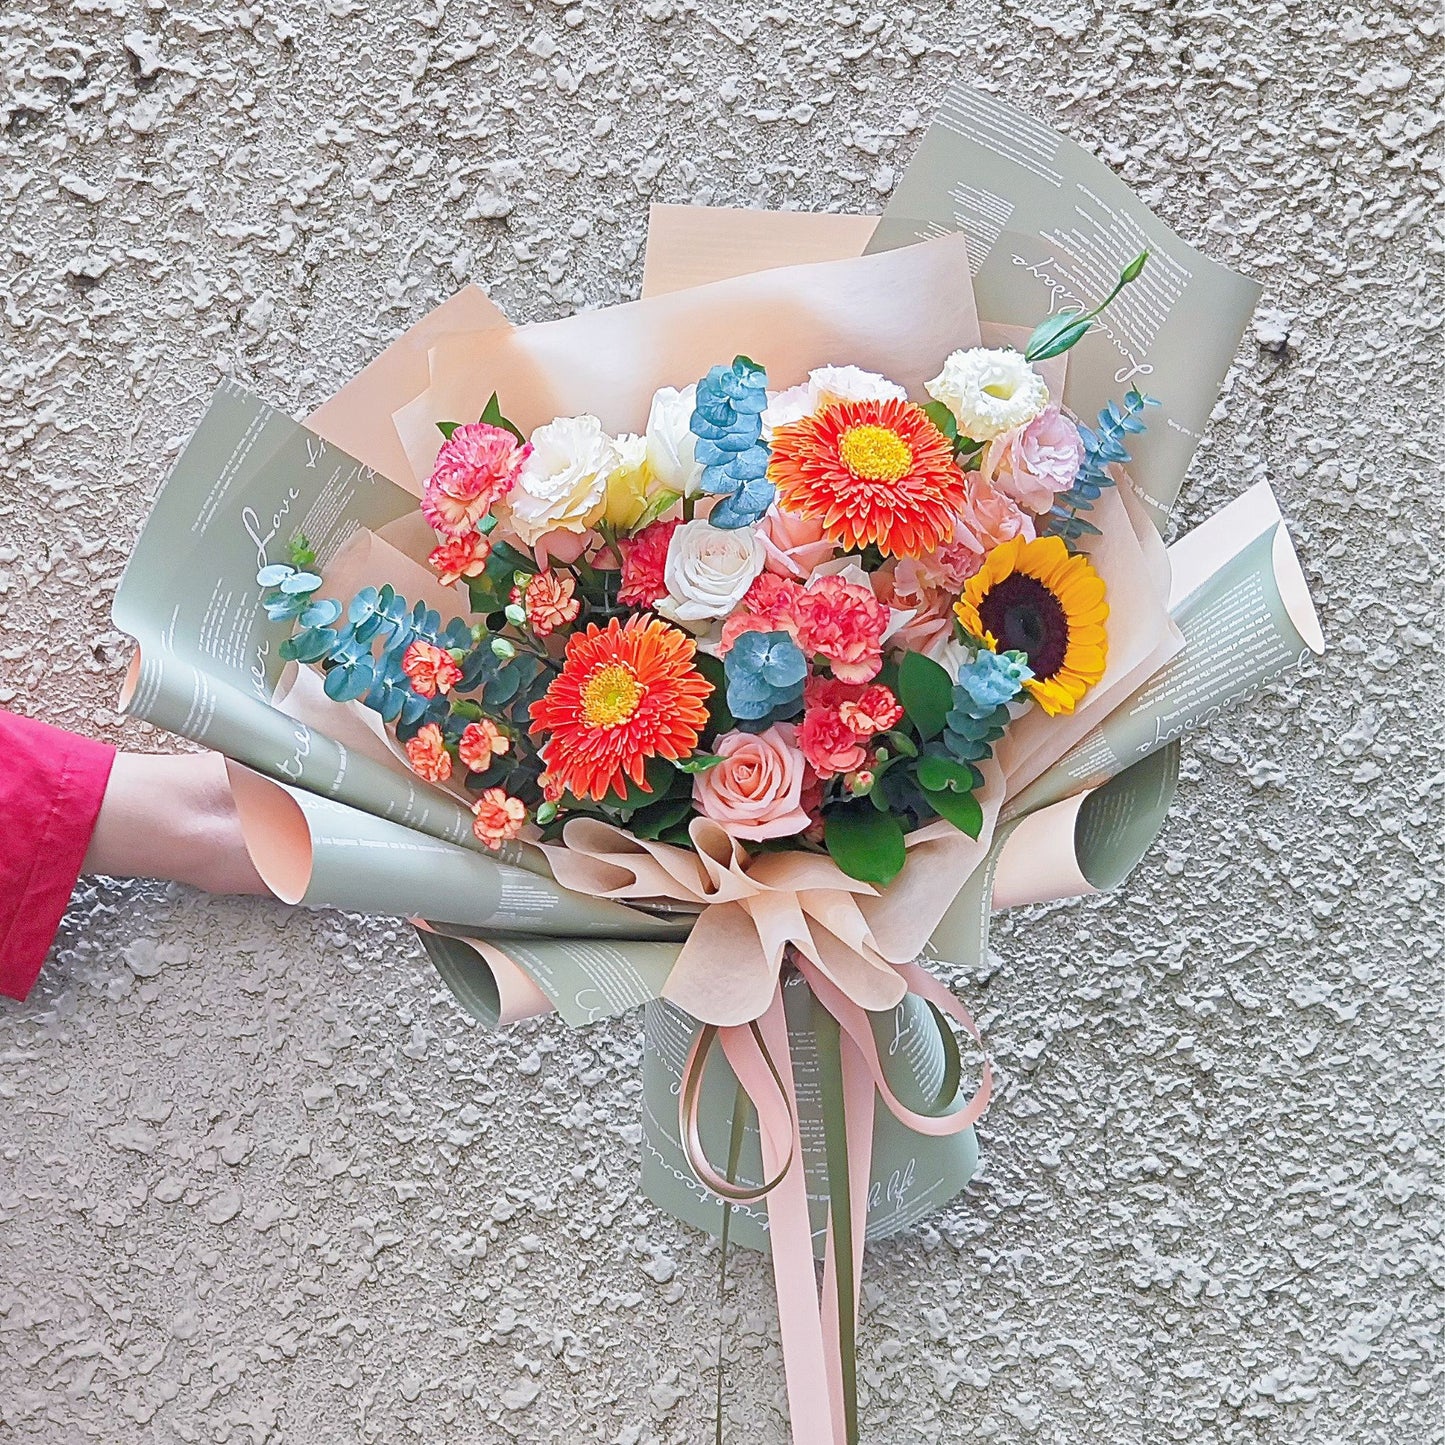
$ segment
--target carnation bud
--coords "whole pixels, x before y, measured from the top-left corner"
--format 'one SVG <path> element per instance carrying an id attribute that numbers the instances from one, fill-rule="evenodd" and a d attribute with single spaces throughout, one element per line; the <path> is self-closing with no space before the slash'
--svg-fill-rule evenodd
<path id="1" fill-rule="evenodd" d="M 526 620 L 526 612 L 524 607 L 516 602 L 512 602 L 504 609 L 504 614 L 509 623 L 515 626 L 522 626 Z"/>
<path id="2" fill-rule="evenodd" d="M 544 801 L 537 807 L 535 815 L 536 821 L 539 825 L 547 825 L 557 817 L 559 811 L 557 803 Z"/>
<path id="3" fill-rule="evenodd" d="M 516 647 L 508 639 L 501 637 L 493 637 L 490 643 L 490 647 L 494 656 L 503 661 L 509 661 L 516 656 Z"/>

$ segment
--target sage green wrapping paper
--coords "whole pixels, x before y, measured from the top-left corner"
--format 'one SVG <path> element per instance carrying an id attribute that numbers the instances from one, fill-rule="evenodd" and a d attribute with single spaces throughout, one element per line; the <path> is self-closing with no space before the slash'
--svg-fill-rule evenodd
<path id="1" fill-rule="evenodd" d="M 323 568 L 360 529 L 377 530 L 415 511 L 414 497 L 235 384 L 221 384 L 208 410 L 158 496 L 115 595 L 112 620 L 138 644 L 121 702 L 126 711 L 221 753 L 283 783 L 349 804 L 436 838 L 465 845 L 471 841 L 471 816 L 461 802 L 290 717 L 272 702 L 285 665 L 277 651 L 294 624 L 267 621 L 255 577 L 260 566 L 283 559 L 286 542 L 299 531 L 311 540 Z"/>
<path id="2" fill-rule="evenodd" d="M 1103 162 L 1040 121 L 962 79 L 948 92 L 868 243 L 870 253 L 958 232 L 965 236 L 981 322 L 1006 323 L 1068 309 L 1086 310 L 1107 295 L 1124 263 L 1147 247 L 1151 257 L 1141 277 L 1118 296 L 1086 338 L 1070 352 L 1064 402 L 1087 422 L 1131 385 L 1159 399 L 1145 434 L 1131 439 L 1131 477 L 1161 533 L 1259 293 L 1259 285 L 1215 263 L 1184 242 L 1153 214 Z"/>

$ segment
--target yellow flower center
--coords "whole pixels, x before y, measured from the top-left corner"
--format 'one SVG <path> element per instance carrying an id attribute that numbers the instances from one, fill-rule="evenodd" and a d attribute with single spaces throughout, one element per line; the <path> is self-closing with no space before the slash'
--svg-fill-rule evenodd
<path id="1" fill-rule="evenodd" d="M 608 729 L 626 722 L 636 711 L 646 691 L 628 666 L 619 662 L 600 666 L 581 687 L 581 721 L 588 727 Z"/>
<path id="2" fill-rule="evenodd" d="M 895 482 L 904 477 L 913 466 L 913 454 L 907 443 L 893 430 L 879 425 L 865 424 L 848 428 L 840 439 L 839 448 L 842 462 L 853 475 L 865 480 Z"/>

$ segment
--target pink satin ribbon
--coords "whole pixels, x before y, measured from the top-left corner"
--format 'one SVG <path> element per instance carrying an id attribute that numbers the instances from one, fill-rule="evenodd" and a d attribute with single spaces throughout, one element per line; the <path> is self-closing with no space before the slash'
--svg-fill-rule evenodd
<path id="1" fill-rule="evenodd" d="M 686 1062 L 680 1092 L 680 1132 L 689 1161 L 701 1181 L 727 1201 L 766 1199 L 793 1445 L 847 1445 L 847 1431 L 836 1240 L 830 1214 L 821 1301 L 818 1292 L 793 1070 L 781 983 L 766 1010 L 751 1024 L 700 1028 Z M 932 1138 L 956 1134 L 971 1126 L 985 1112 L 992 1090 L 992 1066 L 985 1060 L 979 1087 L 964 1108 L 935 1116 L 910 1109 L 895 1095 L 884 1073 L 869 1017 L 807 959 L 792 958 L 815 997 L 839 1024 L 850 1201 L 853 1327 L 856 1332 L 876 1097 L 907 1127 Z M 702 1147 L 699 1115 L 703 1072 L 713 1043 L 717 1042 L 757 1114 L 764 1180 L 761 1186 L 739 1187 L 713 1166 Z M 982 1042 L 978 1027 L 959 1001 L 920 966 L 907 964 L 896 969 L 906 987 L 960 1025 L 976 1042 Z"/>

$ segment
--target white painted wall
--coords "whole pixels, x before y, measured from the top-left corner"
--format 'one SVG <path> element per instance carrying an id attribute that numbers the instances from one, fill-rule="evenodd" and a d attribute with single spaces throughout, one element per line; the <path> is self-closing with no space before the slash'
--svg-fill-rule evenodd
<path id="1" fill-rule="evenodd" d="M 1264 282 L 1266 297 L 1184 495 L 1182 524 L 1264 475 L 1286 502 L 1333 650 L 1188 746 L 1184 792 L 1159 847 L 1120 897 L 1013 919 L 986 974 L 958 981 L 983 1018 L 1006 1083 L 983 1128 L 984 1173 L 934 1227 L 872 1252 L 862 1344 L 866 1440 L 1068 1445 L 1419 1445 L 1442 1440 L 1439 727 L 1440 369 L 1438 200 L 1442 44 L 1433 4 L 1026 5 L 940 0 L 874 12 L 844 4 L 488 4 L 485 0 L 5 1 L 0 18 L 0 703 L 138 747 L 161 741 L 112 712 L 126 647 L 107 622 L 109 598 L 152 491 L 222 375 L 301 412 L 466 278 L 481 281 L 520 319 L 635 295 L 649 199 L 879 210 L 945 84 L 961 68 L 1093 146 L 1185 237 Z M 577 1036 L 549 1023 L 490 1038 L 462 1020 L 401 925 L 221 901 L 151 886 L 92 886 L 79 897 L 35 999 L 0 1009 L 0 1439 L 30 1442 L 694 1442 L 710 1438 L 716 1254 L 636 1196 L 639 1038 L 632 1021 Z M 725 1315 L 733 1441 L 783 1442 L 781 1379 L 768 1274 L 744 1260 Z"/>

